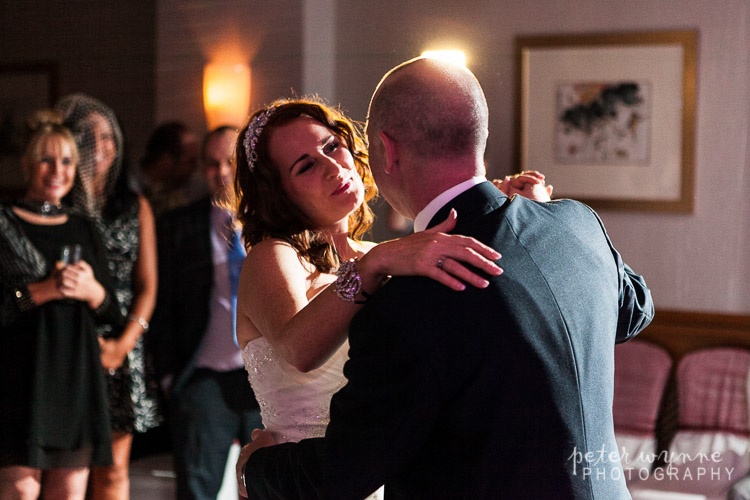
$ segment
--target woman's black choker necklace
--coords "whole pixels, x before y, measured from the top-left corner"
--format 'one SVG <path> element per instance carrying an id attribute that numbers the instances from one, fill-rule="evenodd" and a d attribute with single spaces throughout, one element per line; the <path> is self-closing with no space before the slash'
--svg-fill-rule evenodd
<path id="1" fill-rule="evenodd" d="M 44 217 L 52 217 L 61 215 L 66 213 L 66 212 L 61 203 L 55 204 L 48 201 L 43 201 L 27 199 L 16 200 L 14 205 L 25 210 Z"/>

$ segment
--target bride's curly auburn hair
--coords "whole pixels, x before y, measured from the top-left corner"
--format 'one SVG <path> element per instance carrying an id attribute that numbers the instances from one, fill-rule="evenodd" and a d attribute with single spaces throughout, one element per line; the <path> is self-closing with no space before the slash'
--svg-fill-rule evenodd
<path id="1" fill-rule="evenodd" d="M 353 156 L 355 167 L 364 184 L 365 192 L 363 203 L 348 216 L 349 237 L 359 242 L 373 223 L 373 214 L 368 204 L 378 193 L 369 166 L 366 146 L 359 126 L 345 116 L 340 109 L 331 107 L 316 98 L 278 100 L 254 113 L 239 133 L 235 147 L 236 170 L 234 180 L 235 211 L 248 249 L 263 240 L 276 237 L 287 242 L 298 251 L 301 257 L 311 263 L 321 272 L 330 273 L 341 263 L 328 235 L 314 227 L 309 217 L 291 201 L 283 190 L 278 167 L 273 164 L 268 149 L 269 130 L 284 125 L 300 117 L 309 117 L 326 126 L 343 141 Z M 273 108 L 263 129 L 258 136 L 254 151 L 257 155 L 251 171 L 244 144 L 248 126 L 271 108 Z"/>

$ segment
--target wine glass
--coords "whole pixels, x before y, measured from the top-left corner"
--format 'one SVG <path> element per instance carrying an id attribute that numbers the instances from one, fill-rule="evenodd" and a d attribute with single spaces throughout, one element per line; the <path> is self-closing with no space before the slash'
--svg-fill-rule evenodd
<path id="1" fill-rule="evenodd" d="M 60 260 L 67 266 L 69 264 L 74 264 L 81 260 L 81 255 L 82 249 L 80 244 L 75 244 L 73 245 L 64 245 L 61 250 Z"/>

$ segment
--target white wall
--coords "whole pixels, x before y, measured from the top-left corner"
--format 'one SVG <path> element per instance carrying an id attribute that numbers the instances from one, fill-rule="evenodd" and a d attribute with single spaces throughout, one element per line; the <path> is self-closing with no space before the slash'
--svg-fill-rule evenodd
<path id="1" fill-rule="evenodd" d="M 302 92 L 302 6 L 300 0 L 229 0 L 218 2 L 211 0 L 161 0 L 157 2 L 156 109 L 156 124 L 170 120 L 181 120 L 199 132 L 203 132 L 206 126 L 202 100 L 202 78 L 204 65 L 209 62 L 249 62 L 251 69 L 251 110 L 278 97 Z"/>
<path id="2" fill-rule="evenodd" d="M 363 120 L 369 95 L 384 71 L 442 40 L 468 51 L 470 66 L 485 88 L 490 107 L 490 144 L 487 155 L 491 176 L 513 172 L 514 36 L 521 35 L 688 29 L 699 30 L 698 83 L 696 137 L 696 192 L 694 215 L 672 215 L 656 213 L 600 211 L 612 239 L 629 264 L 646 277 L 658 308 L 712 312 L 750 313 L 750 202 L 748 194 L 750 188 L 748 139 L 750 135 L 750 4 L 745 0 L 583 0 L 469 1 L 459 4 L 445 0 L 402 2 L 395 0 L 347 0 L 338 2 L 338 96 L 355 117 Z"/>
<path id="3" fill-rule="evenodd" d="M 629 264 L 646 277 L 658 308 L 711 312 L 750 314 L 750 168 L 750 3 L 746 0 L 473 0 L 458 3 L 453 0 L 285 0 L 274 2 L 232 0 L 227 2 L 162 0 L 158 2 L 157 79 L 157 118 L 161 120 L 178 116 L 202 127 L 200 84 L 202 66 L 211 56 L 200 51 L 225 39 L 238 39 L 241 46 L 250 48 L 253 71 L 253 105 L 261 104 L 274 97 L 306 92 L 309 84 L 336 93 L 328 100 L 340 103 L 355 119 L 364 120 L 369 96 L 385 70 L 443 42 L 468 52 L 470 66 L 484 86 L 490 106 L 490 143 L 486 154 L 491 176 L 513 172 L 514 109 L 514 37 L 518 35 L 656 30 L 697 29 L 699 33 L 696 145 L 696 189 L 695 214 L 687 215 L 634 212 L 600 211 L 611 237 Z M 316 48 L 300 49 L 303 40 L 317 37 L 326 47 L 335 36 L 335 61 L 326 56 L 317 72 L 314 62 Z M 320 20 L 328 11 L 335 21 L 335 28 Z M 314 33 L 316 21 L 321 31 Z"/>

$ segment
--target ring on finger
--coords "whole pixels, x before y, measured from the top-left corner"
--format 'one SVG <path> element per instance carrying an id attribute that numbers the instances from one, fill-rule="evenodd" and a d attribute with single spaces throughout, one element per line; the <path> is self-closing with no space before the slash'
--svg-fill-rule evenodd
<path id="1" fill-rule="evenodd" d="M 441 256 L 436 263 L 436 266 L 437 268 L 442 270 L 446 257 L 445 256 Z"/>

